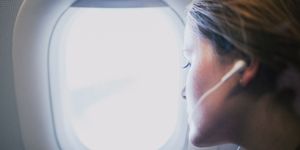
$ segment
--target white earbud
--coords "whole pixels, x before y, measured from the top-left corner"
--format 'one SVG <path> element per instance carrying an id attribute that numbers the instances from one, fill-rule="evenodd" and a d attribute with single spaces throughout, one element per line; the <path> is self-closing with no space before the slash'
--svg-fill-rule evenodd
<path id="1" fill-rule="evenodd" d="M 223 82 L 227 80 L 229 78 L 234 74 L 242 70 L 246 67 L 246 62 L 242 60 L 238 60 L 238 62 L 237 60 L 231 70 L 222 77 L 221 82 Z"/>
<path id="2" fill-rule="evenodd" d="M 246 67 L 246 65 L 245 61 L 241 60 L 237 60 L 239 61 L 236 61 L 234 65 L 230 71 L 224 75 L 220 81 L 214 86 L 202 95 L 202 96 L 199 101 L 205 98 L 211 93 L 214 91 L 227 80 L 231 77 L 236 73 L 242 70 Z"/>
<path id="3" fill-rule="evenodd" d="M 207 91 L 203 94 L 197 102 L 195 106 L 194 106 L 192 110 L 192 114 L 188 117 L 191 117 L 189 118 L 189 122 L 191 121 L 192 117 L 195 112 L 195 108 L 206 98 L 213 92 L 222 85 L 222 84 L 236 73 L 243 70 L 246 66 L 246 62 L 242 60 L 238 60 L 238 62 L 237 60 L 231 70 L 222 77 L 220 81 Z"/>

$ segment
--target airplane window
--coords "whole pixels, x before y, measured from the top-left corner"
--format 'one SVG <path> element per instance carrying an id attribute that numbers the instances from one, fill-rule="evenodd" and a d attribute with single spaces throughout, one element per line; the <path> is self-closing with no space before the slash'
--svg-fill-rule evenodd
<path id="1" fill-rule="evenodd" d="M 123 149 L 140 150 L 152 150 L 162 148 L 174 133 L 178 120 L 180 99 L 181 61 L 182 36 L 181 35 L 182 25 L 172 10 L 168 7 L 121 8 L 88 8 L 72 7 L 69 19 L 61 28 L 61 42 L 58 50 L 60 57 L 58 65 L 63 70 L 60 75 L 63 79 L 64 95 L 61 101 L 65 119 L 70 122 L 72 129 L 79 140 L 87 149 L 117 150 Z"/>

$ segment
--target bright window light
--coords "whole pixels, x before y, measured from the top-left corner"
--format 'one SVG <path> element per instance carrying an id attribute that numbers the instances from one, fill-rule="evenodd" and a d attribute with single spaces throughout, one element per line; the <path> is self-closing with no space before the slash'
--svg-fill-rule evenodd
<path id="1" fill-rule="evenodd" d="M 63 100 L 64 110 L 68 117 L 63 119 L 70 121 L 72 127 L 75 134 L 82 144 L 89 149 L 102 150 L 118 150 L 122 149 L 135 150 L 153 150 L 158 149 L 165 145 L 175 131 L 178 119 L 179 110 L 181 70 L 180 65 L 182 40 L 178 20 L 174 19 L 174 13 L 167 7 L 146 8 L 71 8 L 74 14 L 66 25 L 64 33 L 63 52 L 63 63 L 66 92 Z"/>

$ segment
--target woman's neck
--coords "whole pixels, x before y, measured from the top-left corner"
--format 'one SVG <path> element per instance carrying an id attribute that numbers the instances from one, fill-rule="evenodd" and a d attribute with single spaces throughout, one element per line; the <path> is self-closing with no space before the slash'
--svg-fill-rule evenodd
<path id="1" fill-rule="evenodd" d="M 254 104 L 253 109 L 249 113 L 246 120 L 241 134 L 241 138 L 239 143 L 248 150 L 266 150 L 270 149 L 275 150 L 296 150 L 300 145 L 300 122 L 296 115 L 290 112 L 278 104 L 275 104 L 273 98 L 270 94 L 265 96 L 264 96 Z"/>

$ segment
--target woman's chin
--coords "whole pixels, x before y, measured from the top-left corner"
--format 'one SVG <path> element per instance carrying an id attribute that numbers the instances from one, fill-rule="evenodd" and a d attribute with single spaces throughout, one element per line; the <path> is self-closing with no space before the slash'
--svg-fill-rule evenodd
<path id="1" fill-rule="evenodd" d="M 206 131 L 199 130 L 196 126 L 190 125 L 189 136 L 189 140 L 192 145 L 196 147 L 207 147 L 216 145 L 217 142 L 210 136 L 205 136 L 208 135 Z"/>
<path id="2" fill-rule="evenodd" d="M 198 136 L 196 137 L 191 136 L 193 137 L 190 137 L 190 143 L 195 147 L 209 147 L 217 145 L 215 142 L 208 140 L 204 138 Z"/>
<path id="3" fill-rule="evenodd" d="M 190 124 L 189 136 L 189 140 L 192 145 L 198 147 L 203 147 L 203 141 L 201 135 L 197 132 L 199 132 L 196 128 L 195 126 L 191 125 Z"/>

